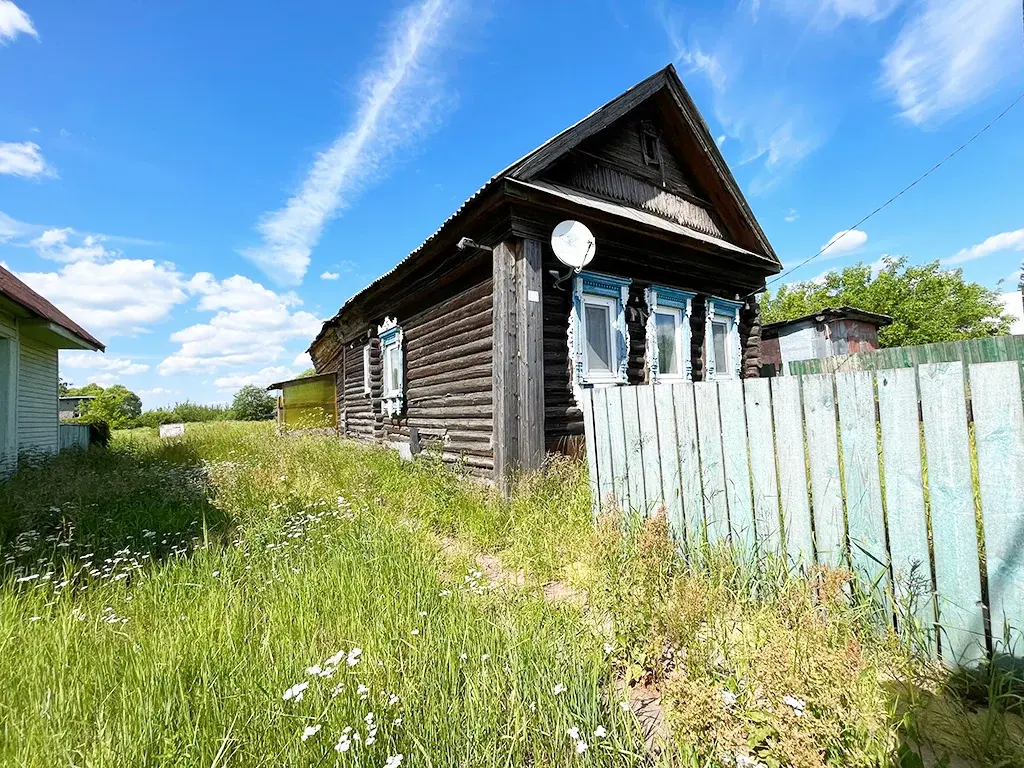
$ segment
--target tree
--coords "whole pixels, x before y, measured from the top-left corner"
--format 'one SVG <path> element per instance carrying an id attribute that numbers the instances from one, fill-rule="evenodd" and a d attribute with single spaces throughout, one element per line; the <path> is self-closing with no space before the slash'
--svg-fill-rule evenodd
<path id="1" fill-rule="evenodd" d="M 241 388 L 234 397 L 232 408 L 236 419 L 252 421 L 266 420 L 273 418 L 276 412 L 276 398 L 257 385 L 250 384 Z"/>
<path id="2" fill-rule="evenodd" d="M 97 396 L 104 391 L 102 387 L 95 383 L 91 383 L 80 387 L 74 387 L 68 386 L 65 394 L 72 396 Z"/>
<path id="3" fill-rule="evenodd" d="M 99 391 L 94 400 L 90 401 L 84 407 L 83 417 L 87 420 L 93 422 L 106 422 L 111 429 L 125 428 L 134 426 L 142 411 L 142 405 L 140 397 L 122 385 L 118 384 Z"/>
<path id="4" fill-rule="evenodd" d="M 297 378 L 303 378 L 317 375 L 315 368 L 311 367 L 301 372 Z"/>
<path id="5" fill-rule="evenodd" d="M 916 266 L 908 265 L 905 258 L 894 259 L 885 257 L 883 268 L 873 275 L 871 267 L 862 263 L 829 273 L 817 281 L 783 285 L 776 294 L 766 293 L 761 302 L 764 323 L 794 319 L 830 307 L 848 306 L 892 316 L 893 324 L 879 331 L 879 344 L 883 347 L 905 346 L 1008 334 L 1013 319 L 1003 313 L 1003 306 L 996 292 L 963 280 L 962 269 L 946 270 L 937 262 Z"/>

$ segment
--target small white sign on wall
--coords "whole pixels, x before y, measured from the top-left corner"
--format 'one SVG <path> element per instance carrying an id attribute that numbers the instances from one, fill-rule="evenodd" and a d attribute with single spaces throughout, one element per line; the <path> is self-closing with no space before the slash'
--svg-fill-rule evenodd
<path id="1" fill-rule="evenodd" d="M 176 423 L 174 424 L 164 424 L 159 426 L 159 436 L 162 438 L 180 437 L 184 435 L 185 427 L 184 423 Z"/>

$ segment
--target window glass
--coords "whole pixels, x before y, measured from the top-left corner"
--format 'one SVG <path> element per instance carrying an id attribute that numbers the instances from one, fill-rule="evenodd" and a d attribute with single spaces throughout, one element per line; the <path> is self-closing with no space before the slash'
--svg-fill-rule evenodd
<path id="1" fill-rule="evenodd" d="M 712 332 L 713 350 L 716 376 L 727 376 L 731 375 L 730 367 L 727 355 L 727 340 L 729 329 L 728 323 L 717 321 L 712 321 Z"/>
<path id="2" fill-rule="evenodd" d="M 679 319 L 677 313 L 658 311 L 655 315 L 659 370 L 663 374 L 676 375 L 680 374 L 680 356 L 678 346 L 678 327 Z"/>
<path id="3" fill-rule="evenodd" d="M 394 392 L 401 390 L 400 377 L 401 373 L 398 360 L 399 356 L 399 347 L 393 346 L 388 349 L 388 372 L 390 384 L 390 390 Z"/>
<path id="4" fill-rule="evenodd" d="M 585 324 L 587 365 L 590 372 L 612 372 L 611 336 L 611 316 L 609 307 L 602 304 L 585 303 Z"/>

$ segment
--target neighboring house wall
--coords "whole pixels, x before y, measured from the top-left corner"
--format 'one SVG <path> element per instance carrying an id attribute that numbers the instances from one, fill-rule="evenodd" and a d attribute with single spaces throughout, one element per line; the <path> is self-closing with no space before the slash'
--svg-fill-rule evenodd
<path id="1" fill-rule="evenodd" d="M 16 320 L 0 311 L 0 479 L 13 471 L 17 461 L 17 384 L 19 355 L 18 350 Z"/>
<path id="2" fill-rule="evenodd" d="M 21 335 L 18 381 L 18 413 L 17 417 L 19 446 L 19 454 L 54 452 L 58 451 L 58 353 L 55 348 Z"/>
<path id="3" fill-rule="evenodd" d="M 777 338 L 764 341 L 768 348 L 763 350 L 762 363 L 775 363 L 780 371 L 783 365 L 800 360 L 817 359 L 866 351 L 878 350 L 878 326 L 873 323 L 858 320 L 842 319 L 821 323 L 810 319 L 779 329 Z"/>

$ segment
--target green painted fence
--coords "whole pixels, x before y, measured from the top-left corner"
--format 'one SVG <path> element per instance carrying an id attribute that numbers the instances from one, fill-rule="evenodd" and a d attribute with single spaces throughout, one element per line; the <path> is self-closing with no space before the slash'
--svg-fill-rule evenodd
<path id="1" fill-rule="evenodd" d="M 864 370 L 868 371 L 907 368 L 926 363 L 961 361 L 965 364 L 1006 361 L 1024 361 L 1024 335 L 1014 335 L 989 338 L 880 349 L 876 351 L 822 358 L 794 361 L 788 363 L 789 374 L 800 375 Z"/>
<path id="2" fill-rule="evenodd" d="M 604 388 L 585 391 L 582 402 L 595 513 L 603 503 L 646 514 L 664 509 L 672 531 L 684 549 L 707 540 L 786 555 L 796 569 L 818 564 L 849 568 L 901 630 L 909 628 L 948 663 L 974 663 L 990 652 L 1024 654 L 1024 409 L 1019 361 L 963 365 L 959 362 L 930 363 L 908 368 L 709 383 Z"/>

